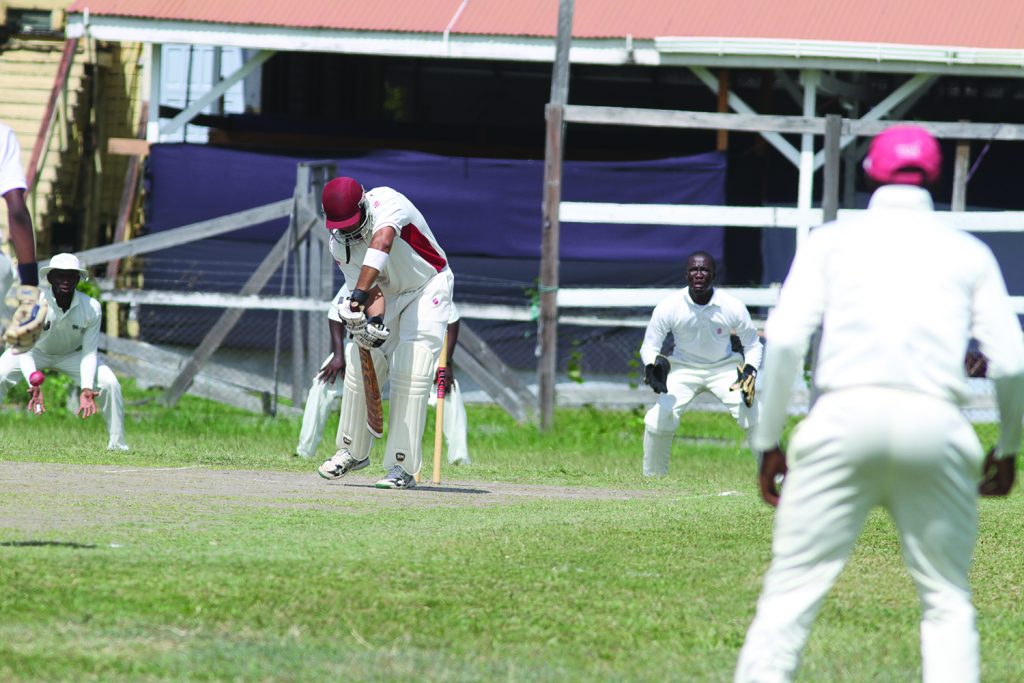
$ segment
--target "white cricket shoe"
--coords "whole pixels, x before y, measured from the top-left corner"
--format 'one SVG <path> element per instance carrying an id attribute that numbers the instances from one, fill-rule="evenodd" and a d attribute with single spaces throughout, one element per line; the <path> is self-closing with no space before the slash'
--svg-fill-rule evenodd
<path id="1" fill-rule="evenodd" d="M 375 484 L 375 488 L 391 489 L 413 488 L 416 484 L 414 476 L 409 474 L 399 465 L 391 467 L 386 476 Z"/>
<path id="2" fill-rule="evenodd" d="M 318 467 L 318 474 L 325 479 L 331 480 L 339 478 L 350 472 L 365 468 L 369 463 L 369 457 L 362 460 L 356 460 L 347 449 L 344 448 L 337 451 L 333 456 Z"/>

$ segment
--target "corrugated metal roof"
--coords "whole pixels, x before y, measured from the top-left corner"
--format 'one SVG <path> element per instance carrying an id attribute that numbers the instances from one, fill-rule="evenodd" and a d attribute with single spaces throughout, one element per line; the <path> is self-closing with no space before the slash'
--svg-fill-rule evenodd
<path id="1" fill-rule="evenodd" d="M 845 3 L 829 3 L 818 0 L 763 1 L 731 0 L 687 4 L 677 0 L 575 0 L 573 36 L 577 38 L 608 38 L 702 37 L 819 40 L 1024 50 L 1024 4 L 1017 0 L 899 0 L 861 0 Z M 211 23 L 339 30 L 442 33 L 459 11 L 463 0 L 294 0 L 290 2 L 255 3 L 250 0 L 76 0 L 67 11 L 78 14 L 87 8 L 91 15 Z M 552 36 L 556 33 L 558 0 L 469 0 L 451 30 L 453 34 L 517 36 Z"/>

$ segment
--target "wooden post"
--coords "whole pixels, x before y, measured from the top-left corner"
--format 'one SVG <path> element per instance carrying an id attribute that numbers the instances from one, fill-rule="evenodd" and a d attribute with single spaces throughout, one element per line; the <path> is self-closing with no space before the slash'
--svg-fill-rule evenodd
<path id="1" fill-rule="evenodd" d="M 959 140 L 955 152 L 953 181 L 950 211 L 964 211 L 966 207 L 966 194 L 970 156 L 970 143 L 966 140 Z"/>
<path id="2" fill-rule="evenodd" d="M 559 282 L 559 216 L 564 138 L 564 107 L 567 102 L 569 75 L 569 52 L 572 30 L 573 0 L 560 0 L 555 58 L 552 77 L 551 100 L 545 111 L 547 125 L 546 132 L 542 226 L 541 265 L 539 289 L 540 309 L 538 340 L 539 344 L 538 385 L 540 428 L 545 431 L 553 427 L 555 398 L 555 377 L 557 365 L 557 293 Z"/>
<path id="3" fill-rule="evenodd" d="M 823 218 L 825 222 L 834 221 L 837 215 L 839 203 L 840 167 L 841 162 L 840 145 L 842 120 L 839 115 L 830 114 L 826 116 L 825 133 L 825 156 L 822 207 L 823 211 Z"/>
<path id="4" fill-rule="evenodd" d="M 717 111 L 720 113 L 729 113 L 728 99 L 729 93 L 729 74 L 728 70 L 722 69 L 718 73 Z M 728 150 L 728 130 L 720 128 L 717 132 L 716 146 L 716 150 L 724 152 Z"/>

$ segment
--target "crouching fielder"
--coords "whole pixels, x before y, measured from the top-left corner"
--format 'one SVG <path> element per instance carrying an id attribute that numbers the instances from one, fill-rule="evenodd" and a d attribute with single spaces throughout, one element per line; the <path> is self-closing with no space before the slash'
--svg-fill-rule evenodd
<path id="1" fill-rule="evenodd" d="M 446 257 L 422 215 L 405 196 L 391 188 L 380 187 L 365 191 L 353 178 L 341 177 L 329 181 L 322 192 L 322 204 L 331 236 L 330 248 L 351 292 L 337 310 L 354 343 L 348 344 L 339 431 L 339 451 L 318 468 L 320 475 L 331 480 L 368 465 L 372 441 L 366 425 L 366 405 L 358 347 L 370 350 L 379 386 L 390 379 L 390 410 L 383 464 L 387 475 L 375 484 L 380 488 L 408 488 L 415 485 L 414 474 L 421 468 L 422 439 L 433 372 L 450 315 L 453 276 Z"/>
<path id="2" fill-rule="evenodd" d="M 84 419 L 98 412 L 95 399 L 99 399 L 99 411 L 108 427 L 108 450 L 128 451 L 124 438 L 124 406 L 119 382 L 111 369 L 98 360 L 98 346 L 101 318 L 100 303 L 75 289 L 80 279 L 87 277 L 87 272 L 73 254 L 63 253 L 54 256 L 40 272 L 51 286 L 42 290 L 48 304 L 42 336 L 30 351 L 15 354 L 16 348 L 8 348 L 0 357 L 0 391 L 4 392 L 16 382 L 19 371 L 27 378 L 38 369 L 56 369 L 72 378 L 80 388 L 80 405 L 78 413 Z M 43 411 L 42 397 L 35 393 L 33 399 Z"/>
<path id="3" fill-rule="evenodd" d="M 688 257 L 686 268 L 687 288 L 669 296 L 655 307 L 640 350 L 641 361 L 645 364 L 645 381 L 659 396 L 657 403 L 645 414 L 643 474 L 647 476 L 667 475 L 672 442 L 682 415 L 693 400 L 702 392 L 711 392 L 727 407 L 735 420 L 748 433 L 756 421 L 757 408 L 754 399 L 754 384 L 763 350 L 757 331 L 744 304 L 734 297 L 713 288 L 716 265 L 713 257 L 705 252 L 697 252 Z M 669 359 L 661 354 L 662 347 L 669 332 L 674 336 L 674 349 Z M 743 354 L 733 351 L 731 338 L 735 333 L 743 347 Z"/>

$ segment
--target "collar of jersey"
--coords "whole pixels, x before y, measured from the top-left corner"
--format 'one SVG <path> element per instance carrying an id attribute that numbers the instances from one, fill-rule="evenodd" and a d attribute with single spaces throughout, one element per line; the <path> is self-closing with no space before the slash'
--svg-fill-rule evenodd
<path id="1" fill-rule="evenodd" d="M 931 194 L 926 190 L 920 187 L 909 185 L 886 185 L 877 189 L 871 197 L 868 205 L 868 209 L 895 209 L 925 211 L 934 211 L 934 205 Z"/>

